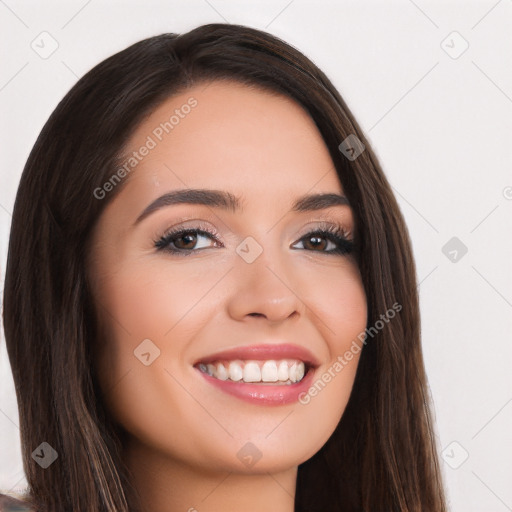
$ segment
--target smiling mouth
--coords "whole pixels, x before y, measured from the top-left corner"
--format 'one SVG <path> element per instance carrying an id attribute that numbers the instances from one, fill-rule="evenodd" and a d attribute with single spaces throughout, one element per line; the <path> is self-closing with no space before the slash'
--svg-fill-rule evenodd
<path id="1" fill-rule="evenodd" d="M 209 363 L 201 362 L 194 366 L 202 372 L 214 378 L 219 380 L 238 383 L 242 384 L 246 383 L 266 385 L 292 385 L 300 382 L 308 372 L 310 368 L 309 364 L 297 359 L 281 359 L 279 360 L 249 360 L 213 361 Z"/>

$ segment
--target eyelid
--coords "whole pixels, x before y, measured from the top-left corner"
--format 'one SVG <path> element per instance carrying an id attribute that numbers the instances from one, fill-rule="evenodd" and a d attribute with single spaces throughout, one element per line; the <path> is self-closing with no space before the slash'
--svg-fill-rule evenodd
<path id="1" fill-rule="evenodd" d="M 301 229 L 296 237 L 299 239 L 315 230 L 322 230 L 331 228 L 338 228 L 348 240 L 353 240 L 352 231 L 341 221 L 328 217 L 319 218 L 313 216 L 310 221 L 306 222 Z M 171 233 L 178 231 L 189 229 L 196 229 L 203 230 L 215 236 L 220 242 L 220 231 L 212 224 L 203 220 L 194 218 L 180 218 L 171 226 L 165 229 L 161 234 L 157 235 L 157 240 L 167 236 Z M 232 231 L 228 229 L 229 233 Z"/>
<path id="2" fill-rule="evenodd" d="M 172 226 L 166 229 L 160 234 L 157 235 L 153 240 L 153 245 L 158 246 L 163 240 L 183 232 L 192 231 L 205 232 L 206 234 L 200 236 L 207 236 L 215 244 L 219 244 L 224 248 L 219 231 L 213 226 L 199 219 L 188 219 L 185 221 L 176 223 Z"/>
<path id="3" fill-rule="evenodd" d="M 305 225 L 300 231 L 299 238 L 303 237 L 303 236 L 308 234 L 312 231 L 321 230 L 328 230 L 334 228 L 339 229 L 343 234 L 347 240 L 352 241 L 353 239 L 353 235 L 352 230 L 347 227 L 345 223 L 341 222 L 338 220 L 329 220 L 325 218 L 322 220 L 313 220 Z M 311 226 L 312 223 L 315 226 Z"/>
<path id="4" fill-rule="evenodd" d="M 160 236 L 165 236 L 170 233 L 178 230 L 195 229 L 204 229 L 202 230 L 218 233 L 218 231 L 211 222 L 196 218 L 178 218 L 172 225 L 168 227 L 162 232 Z"/>
<path id="5" fill-rule="evenodd" d="M 220 235 L 215 227 L 211 227 L 201 220 L 196 220 L 192 225 L 188 226 L 182 223 L 175 224 L 166 230 L 163 235 L 153 241 L 154 245 L 158 251 L 168 251 L 174 255 L 185 256 L 201 252 L 206 249 L 216 247 L 225 247 Z M 325 238 L 329 238 L 331 242 L 337 244 L 337 248 L 326 251 L 317 251 L 321 254 L 336 255 L 344 255 L 358 250 L 351 236 L 351 232 L 342 223 L 323 220 L 307 223 L 302 229 L 303 233 L 296 236 L 297 240 L 293 244 L 300 243 L 308 236 L 312 236 L 320 234 Z M 195 232 L 209 239 L 215 245 L 196 249 L 169 249 L 168 246 L 171 240 L 177 236 L 189 232 Z"/>

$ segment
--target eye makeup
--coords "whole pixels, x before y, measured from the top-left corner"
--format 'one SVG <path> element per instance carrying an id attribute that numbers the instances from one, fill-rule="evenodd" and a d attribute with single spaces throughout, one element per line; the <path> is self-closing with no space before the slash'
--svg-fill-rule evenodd
<path id="1" fill-rule="evenodd" d="M 207 248 L 220 247 L 225 247 L 220 240 L 218 231 L 201 221 L 197 221 L 197 225 L 187 226 L 188 227 L 179 226 L 166 231 L 161 237 L 153 241 L 156 249 L 173 255 L 183 256 L 187 256 Z M 297 242 L 305 245 L 309 245 L 313 249 L 300 249 L 330 255 L 344 255 L 352 253 L 355 248 L 354 242 L 350 237 L 350 233 L 341 225 L 323 221 L 318 224 L 315 228 L 303 234 Z M 196 247 L 199 237 L 207 238 L 214 242 L 214 245 L 198 248 Z M 328 250 L 316 250 L 316 248 L 324 245 L 329 246 L 329 243 L 335 247 Z M 182 243 L 190 245 L 192 247 L 179 247 Z M 326 240 L 325 244 L 320 240 Z"/>

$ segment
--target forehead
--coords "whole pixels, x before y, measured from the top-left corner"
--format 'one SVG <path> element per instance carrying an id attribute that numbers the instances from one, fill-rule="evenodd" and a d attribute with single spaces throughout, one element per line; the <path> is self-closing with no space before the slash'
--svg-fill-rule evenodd
<path id="1" fill-rule="evenodd" d="M 225 188 L 238 184 L 253 191 L 273 185 L 292 191 L 295 185 L 300 183 L 299 191 L 304 193 L 304 187 L 313 187 L 321 179 L 320 186 L 341 193 L 342 189 L 336 174 L 327 148 L 314 122 L 304 109 L 288 97 L 235 82 L 220 81 L 207 84 L 201 84 L 168 99 L 139 125 L 127 145 L 125 157 L 145 147 L 151 148 L 138 161 L 128 180 L 137 183 L 137 187 L 165 183 L 175 188 L 196 187 L 212 188 L 221 186 Z"/>
<path id="2" fill-rule="evenodd" d="M 323 194 L 345 195 L 327 147 L 315 123 L 302 107 L 287 97 L 236 83 L 214 82 L 193 87 L 182 93 L 169 98 L 141 122 L 126 145 L 123 158 L 127 172 L 113 200 L 109 201 L 99 220 L 97 231 L 102 233 L 103 227 L 113 233 L 124 233 L 136 224 L 142 213 L 161 197 L 180 190 L 195 189 L 223 191 L 241 199 L 241 209 L 234 214 L 242 221 L 241 212 L 247 221 L 270 226 L 290 213 L 295 202 L 306 195 Z M 182 207 L 172 211 L 184 214 L 193 211 Z M 344 216 L 350 215 L 350 208 L 343 208 Z"/>

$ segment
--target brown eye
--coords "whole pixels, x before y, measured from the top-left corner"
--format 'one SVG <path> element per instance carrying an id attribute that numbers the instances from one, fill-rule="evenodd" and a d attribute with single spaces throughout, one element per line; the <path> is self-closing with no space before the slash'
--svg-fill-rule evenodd
<path id="1" fill-rule="evenodd" d="M 197 235 L 192 232 L 188 232 L 174 238 L 174 246 L 179 249 L 183 249 L 185 250 L 189 249 L 193 249 L 197 241 Z"/>
<path id="2" fill-rule="evenodd" d="M 305 240 L 306 240 L 305 246 L 306 246 L 307 249 L 312 248 L 312 250 L 318 249 L 323 250 L 325 250 L 327 243 L 322 237 L 316 236 L 309 236 L 304 239 Z M 310 247 L 308 247 L 308 243 Z"/>
<path id="3" fill-rule="evenodd" d="M 299 242 L 303 244 L 305 250 L 326 254 L 335 255 L 343 255 L 351 253 L 355 248 L 354 242 L 346 237 L 345 230 L 335 227 L 330 227 L 327 229 L 322 229 L 309 233 L 303 237 Z"/>
<path id="4" fill-rule="evenodd" d="M 212 247 L 216 244 L 218 246 L 222 246 L 217 238 L 216 233 L 208 231 L 204 229 L 190 228 L 186 229 L 179 229 L 166 234 L 156 242 L 155 240 L 155 247 L 159 250 L 167 251 L 167 252 L 186 255 L 196 252 L 201 249 Z M 208 239 L 215 243 L 204 242 L 198 248 L 199 239 Z"/>

